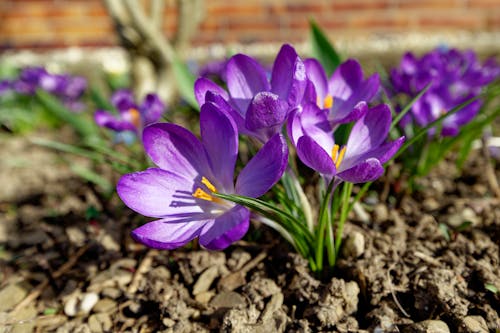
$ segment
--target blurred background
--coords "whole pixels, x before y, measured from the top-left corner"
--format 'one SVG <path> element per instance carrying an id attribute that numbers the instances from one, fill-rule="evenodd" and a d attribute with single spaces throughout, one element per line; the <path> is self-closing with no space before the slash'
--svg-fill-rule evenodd
<path id="1" fill-rule="evenodd" d="M 112 73 L 131 73 L 135 93 L 142 96 L 148 91 L 158 91 L 167 101 L 171 99 L 168 92 L 176 90 L 168 72 L 174 53 L 187 63 L 194 74 L 206 63 L 227 57 L 238 52 L 269 59 L 274 57 L 281 44 L 290 43 L 305 57 L 309 55 L 310 21 L 315 20 L 344 58 L 355 57 L 371 72 L 381 65 L 393 65 L 405 51 L 422 53 L 438 46 L 474 49 L 480 56 L 496 55 L 500 49 L 500 0 L 311 0 L 209 0 L 65 0 L 1 0 L 0 5 L 0 68 L 42 65 L 55 72 L 68 71 L 83 74 L 92 81 L 97 72 Z M 144 78 L 156 76 L 155 82 Z M 164 78 L 158 78 L 158 73 L 165 73 Z"/>
<path id="2" fill-rule="evenodd" d="M 165 0 L 155 15 L 162 14 L 161 27 L 167 37 L 174 38 L 180 24 L 196 26 L 190 37 L 193 46 L 212 52 L 215 45 L 252 45 L 253 53 L 266 52 L 262 49 L 265 44 L 287 42 L 297 44 L 305 42 L 308 37 L 308 20 L 314 18 L 339 49 L 348 50 L 391 48 L 404 49 L 418 46 L 431 47 L 438 43 L 459 43 L 463 46 L 499 48 L 500 16 L 500 0 L 316 0 L 235 0 L 185 1 Z M 119 45 L 119 39 L 115 32 L 115 24 L 109 13 L 109 1 L 95 0 L 1 0 L 0 5 L 0 50 L 5 51 L 25 49 L 46 50 L 56 48 L 79 47 L 110 47 Z M 179 12 L 182 3 L 189 3 L 191 8 L 186 14 L 187 22 Z"/>

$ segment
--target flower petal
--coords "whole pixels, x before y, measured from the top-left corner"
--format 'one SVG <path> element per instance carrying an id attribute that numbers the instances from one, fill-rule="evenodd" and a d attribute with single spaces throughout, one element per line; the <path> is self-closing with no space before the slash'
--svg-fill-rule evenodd
<path id="1" fill-rule="evenodd" d="M 286 167 L 288 160 L 288 150 L 286 140 L 282 135 L 278 133 L 273 136 L 259 151 L 249 162 L 239 174 L 236 184 L 236 193 L 242 195 L 252 197 L 259 197 L 268 191 L 281 177 Z"/>
<path id="2" fill-rule="evenodd" d="M 249 227 L 250 211 L 244 207 L 238 205 L 206 224 L 201 231 L 199 239 L 201 245 L 210 250 L 220 250 L 224 249 L 236 241 L 241 239 L 246 233 Z"/>
<path id="3" fill-rule="evenodd" d="M 174 124 L 166 123 L 158 123 L 146 127 L 143 132 L 143 141 L 145 150 L 155 164 L 162 169 L 176 172 L 190 178 L 194 178 L 199 175 L 210 177 L 212 176 L 205 151 L 200 141 L 191 132 L 184 128 Z"/>
<path id="4" fill-rule="evenodd" d="M 235 165 L 238 152 L 238 134 L 236 125 L 230 117 L 213 103 L 206 103 L 201 107 L 200 120 L 200 129 L 202 141 L 209 158 L 213 173 L 216 179 L 222 184 L 223 188 L 218 190 L 225 192 L 232 192 L 234 184 L 233 178 Z"/>
<path id="5" fill-rule="evenodd" d="M 195 96 L 197 101 L 200 106 L 204 104 L 206 100 L 206 92 L 210 91 L 219 95 L 227 101 L 229 99 L 228 92 L 215 83 L 207 78 L 201 77 L 196 80 L 194 86 L 194 90 Z"/>
<path id="6" fill-rule="evenodd" d="M 308 136 L 302 136 L 297 143 L 297 154 L 301 161 L 306 165 L 312 169 L 324 175 L 334 175 L 336 172 L 336 168 L 334 163 L 330 154 L 325 151 L 318 143 Z"/>
<path id="7" fill-rule="evenodd" d="M 182 246 L 199 236 L 201 230 L 210 220 L 195 221 L 176 223 L 169 222 L 165 219 L 150 222 L 132 231 L 132 237 L 137 241 L 142 243 L 151 248 L 166 250 L 174 249 Z"/>
<path id="8" fill-rule="evenodd" d="M 115 131 L 136 131 L 137 129 L 133 124 L 123 119 L 121 119 L 117 116 L 107 111 L 101 110 L 97 110 L 94 115 L 94 119 L 97 125 L 111 129 Z"/>
<path id="9" fill-rule="evenodd" d="M 384 173 L 384 169 L 379 160 L 375 158 L 372 158 L 358 164 L 353 167 L 339 173 L 336 176 L 345 181 L 353 183 L 361 183 L 365 182 L 372 181 L 380 177 Z"/>
<path id="10" fill-rule="evenodd" d="M 375 95 L 378 91 L 380 86 L 380 80 L 377 73 L 374 74 L 366 80 L 363 80 L 363 73 L 360 65 L 356 60 L 350 59 L 340 65 L 334 73 L 329 81 L 329 94 L 334 97 L 334 101 L 332 109 L 332 118 L 339 120 L 345 118 L 357 104 L 361 101 L 369 102 Z M 346 121 L 342 121 L 344 124 Z"/>
<path id="11" fill-rule="evenodd" d="M 320 145 L 325 151 L 330 152 L 334 144 L 332 129 L 329 124 L 327 120 L 328 115 L 326 110 L 319 108 L 316 104 L 309 103 L 304 106 L 301 114 L 300 115 L 300 120 L 302 125 L 302 129 L 304 134 L 310 137 Z"/>
<path id="12" fill-rule="evenodd" d="M 336 98 L 343 100 L 347 100 L 354 92 L 363 79 L 363 74 L 362 69 L 360 65 L 355 59 L 349 59 L 338 66 L 333 74 L 328 83 L 328 90 L 331 95 Z"/>
<path id="13" fill-rule="evenodd" d="M 267 128 L 278 125 L 283 124 L 287 115 L 288 109 L 288 103 L 278 97 L 279 96 L 270 92 L 259 92 L 252 101 L 247 111 L 245 125 L 249 130 L 254 131 L 264 128 Z"/>
<path id="14" fill-rule="evenodd" d="M 245 113 L 251 100 L 258 92 L 271 90 L 268 82 L 264 68 L 254 59 L 242 54 L 237 54 L 229 60 L 226 68 L 227 82 L 227 86 L 232 99 L 241 112 Z"/>
<path id="15" fill-rule="evenodd" d="M 386 104 L 381 104 L 369 109 L 364 116 L 355 123 L 350 133 L 347 145 L 345 160 L 361 155 L 377 147 L 387 139 L 387 134 L 388 134 L 391 122 L 391 113 L 389 108 Z"/>
<path id="16" fill-rule="evenodd" d="M 381 164 L 383 164 L 390 160 L 399 149 L 405 141 L 405 137 L 403 136 L 393 141 L 380 146 L 380 147 L 370 152 L 371 157 L 375 157 L 379 160 Z"/>
<path id="17" fill-rule="evenodd" d="M 127 111 L 132 108 L 138 108 L 135 104 L 134 99 L 132 92 L 126 89 L 120 89 L 115 92 L 111 97 L 111 102 L 114 107 L 120 112 Z"/>
<path id="18" fill-rule="evenodd" d="M 245 121 L 244 117 L 227 102 L 221 95 L 214 93 L 210 91 L 207 91 L 206 96 L 206 103 L 210 102 L 216 105 L 220 109 L 230 115 L 233 120 L 236 124 L 240 134 L 244 134 L 246 135 L 250 133 L 245 126 Z"/>
<path id="19" fill-rule="evenodd" d="M 145 97 L 143 102 L 140 108 L 144 123 L 146 125 L 153 123 L 158 121 L 164 112 L 165 111 L 165 107 L 164 103 L 160 100 L 159 96 L 155 94 L 147 94 Z"/>
<path id="20" fill-rule="evenodd" d="M 271 88 L 272 92 L 278 95 L 282 99 L 287 101 L 291 106 L 295 106 L 301 101 L 307 80 L 306 71 L 304 64 L 293 47 L 285 43 L 281 48 L 274 62 L 271 77 Z"/>
<path id="21" fill-rule="evenodd" d="M 192 195 L 195 184 L 194 180 L 188 179 L 179 174 L 156 168 L 151 168 L 144 171 L 127 174 L 121 177 L 117 185 L 117 190 L 118 194 L 124 203 L 130 208 L 143 215 L 153 217 L 171 217 L 171 219 L 179 219 L 197 215 L 204 212 Z"/>
<path id="22" fill-rule="evenodd" d="M 306 68 L 307 75 L 309 79 L 313 84 L 316 91 L 317 97 L 322 103 L 324 99 L 328 94 L 328 82 L 325 71 L 319 61 L 315 59 L 311 58 L 304 61 Z M 315 103 L 318 101 L 311 101 Z"/>

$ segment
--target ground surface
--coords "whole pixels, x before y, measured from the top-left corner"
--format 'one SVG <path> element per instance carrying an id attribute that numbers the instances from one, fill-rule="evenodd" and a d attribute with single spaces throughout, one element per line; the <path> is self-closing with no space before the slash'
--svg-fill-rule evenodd
<path id="1" fill-rule="evenodd" d="M 494 197 L 486 180 L 485 161 L 478 152 L 472 156 L 463 174 L 458 176 L 452 164 L 444 163 L 428 177 L 419 181 L 420 189 L 410 196 L 389 197 L 391 205 L 382 204 L 376 194 L 369 196 L 351 217 L 345 231 L 344 255 L 332 277 L 320 279 L 312 275 L 305 261 L 299 257 L 275 234 L 264 227 L 253 226 L 247 237 L 224 252 L 209 252 L 194 248 L 171 251 L 149 250 L 133 242 L 128 233 L 142 222 L 142 218 L 124 208 L 116 197 L 109 201 L 103 199 L 93 187 L 74 176 L 64 162 L 64 156 L 31 146 L 25 138 L 6 136 L 0 142 L 0 332 L 348 332 L 495 332 L 500 326 L 500 285 L 500 203 Z M 455 232 L 465 221 L 471 223 L 464 231 Z M 448 228 L 449 240 L 445 238 L 444 225 Z M 99 214 L 93 214 L 89 207 L 94 207 Z"/>

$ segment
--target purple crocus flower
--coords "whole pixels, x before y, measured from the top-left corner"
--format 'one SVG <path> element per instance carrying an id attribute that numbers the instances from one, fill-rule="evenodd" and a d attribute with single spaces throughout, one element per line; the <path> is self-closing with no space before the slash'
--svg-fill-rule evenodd
<path id="1" fill-rule="evenodd" d="M 223 59 L 221 60 L 214 60 L 210 61 L 205 64 L 198 70 L 198 74 L 200 77 L 204 77 L 209 79 L 213 77 L 213 78 L 222 80 L 223 81 L 227 81 L 225 68 L 226 70 L 227 59 Z"/>
<path id="2" fill-rule="evenodd" d="M 391 71 L 391 88 L 390 95 L 401 94 L 409 95 L 410 99 L 414 97 L 431 82 L 431 86 L 421 98 L 414 103 L 411 110 L 411 114 L 418 125 L 424 127 L 455 107 L 476 96 L 481 92 L 482 88 L 500 76 L 500 68 L 494 59 L 489 59 L 483 65 L 479 62 L 474 52 L 470 50 L 461 52 L 455 49 L 444 49 L 440 48 L 432 51 L 419 58 L 415 57 L 412 53 L 406 53 L 403 57 L 399 66 Z M 443 121 L 441 136 L 453 136 L 458 134 L 460 127 L 472 120 L 479 111 L 482 104 L 480 100 L 476 100 Z M 431 129 L 428 135 L 434 135 L 436 129 Z"/>
<path id="3" fill-rule="evenodd" d="M 165 111 L 165 107 L 163 103 L 156 94 L 147 94 L 140 106 L 136 106 L 132 93 L 128 90 L 118 90 L 111 96 L 111 102 L 118 112 L 117 114 L 104 110 L 98 110 L 95 112 L 94 119 L 99 126 L 106 127 L 117 132 L 130 131 L 139 134 L 145 126 L 157 122 Z"/>
<path id="4" fill-rule="evenodd" d="M 328 110 L 328 118 L 333 126 L 344 123 L 351 122 L 359 118 L 362 115 L 357 113 L 355 107 L 359 102 L 364 101 L 369 102 L 375 96 L 379 89 L 380 81 L 377 72 L 365 80 L 363 71 L 359 63 L 355 59 L 350 59 L 340 64 L 331 77 L 328 79 L 324 70 L 320 63 L 315 59 L 306 59 L 304 62 L 306 69 L 307 77 L 313 85 L 314 89 L 307 89 L 304 98 L 309 102 L 317 104 L 319 108 Z"/>
<path id="5" fill-rule="evenodd" d="M 25 94 L 30 95 L 34 94 L 37 88 L 39 87 L 41 78 L 49 73 L 42 67 L 25 67 L 21 72 L 18 79 L 13 82 L 13 87 L 15 91 L 21 94 Z"/>
<path id="6" fill-rule="evenodd" d="M 161 249 L 173 249 L 181 246 L 198 237 L 201 245 L 208 249 L 216 250 L 225 248 L 233 242 L 242 238 L 247 231 L 249 225 L 250 211 L 245 207 L 217 198 L 214 193 L 236 194 L 252 197 L 259 197 L 268 191 L 280 178 L 287 164 L 288 152 L 285 138 L 280 134 L 274 135 L 248 163 L 242 170 L 234 183 L 234 171 L 238 150 L 238 134 L 236 125 L 230 117 L 213 103 L 206 103 L 201 107 L 200 120 L 201 142 L 191 132 L 177 125 L 168 123 L 158 123 L 146 127 L 143 133 L 143 140 L 145 149 L 150 158 L 159 167 L 125 175 L 121 178 L 117 186 L 118 194 L 127 206 L 141 214 L 160 219 L 148 223 L 134 230 L 132 234 L 135 239 L 150 247 Z"/>
<path id="7" fill-rule="evenodd" d="M 229 59 L 226 66 L 227 91 L 206 78 L 199 78 L 195 84 L 195 95 L 199 104 L 203 104 L 207 101 L 218 103 L 220 107 L 227 110 L 237 125 L 240 133 L 253 136 L 264 142 L 274 134 L 280 132 L 281 128 L 289 114 L 302 100 L 307 81 L 304 64 L 294 49 L 289 45 L 283 45 L 275 59 L 269 81 L 266 71 L 262 65 L 252 58 L 242 54 L 238 54 Z M 210 92 L 210 100 L 207 100 L 207 92 Z"/>
<path id="8" fill-rule="evenodd" d="M 309 104 L 304 110 L 301 115 L 307 119 L 301 121 L 297 118 L 289 125 L 289 133 L 296 147 L 298 156 L 304 164 L 317 171 L 330 181 L 334 176 L 337 180 L 358 183 L 372 181 L 380 177 L 384 173 L 383 164 L 389 160 L 397 151 L 404 141 L 404 136 L 386 144 L 386 140 L 389 132 L 391 121 L 391 113 L 388 105 L 382 104 L 369 109 L 364 101 L 355 106 L 355 112 L 362 115 L 353 126 L 346 144 L 342 146 L 335 143 L 331 129 L 327 127 L 315 126 L 315 124 L 327 125 L 321 119 L 325 119 L 325 115 L 317 105 Z"/>
<path id="9" fill-rule="evenodd" d="M 5 80 L 0 80 L 0 96 L 1 96 L 11 91 L 12 87 L 12 83 L 10 80 L 4 79 Z"/>

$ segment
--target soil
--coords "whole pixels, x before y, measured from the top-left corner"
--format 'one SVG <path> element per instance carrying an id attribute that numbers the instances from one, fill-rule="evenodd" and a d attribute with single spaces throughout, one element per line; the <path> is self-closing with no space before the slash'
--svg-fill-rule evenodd
<path id="1" fill-rule="evenodd" d="M 417 190 L 410 196 L 392 186 L 386 203 L 381 201 L 380 191 L 372 191 L 352 213 L 346 226 L 343 255 L 331 276 L 319 277 L 312 274 L 307 265 L 277 234 L 263 226 L 253 224 L 246 238 L 222 252 L 211 252 L 200 249 L 196 244 L 174 251 L 160 251 L 148 249 L 134 242 L 128 233 L 145 220 L 129 210 L 115 197 L 108 200 L 92 185 L 75 176 L 65 162 L 66 156 L 30 144 L 28 138 L 5 136 L 0 141 L 0 314 L 0 332 L 332 332 L 494 332 L 500 330 L 500 203 L 487 183 L 484 158 L 476 150 L 460 175 L 451 162 L 444 162 L 428 176 L 419 180 Z M 500 171 L 497 163 L 495 172 L 498 179 Z M 383 179 L 377 185 L 383 189 Z"/>

